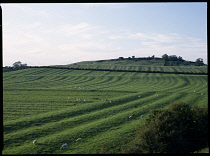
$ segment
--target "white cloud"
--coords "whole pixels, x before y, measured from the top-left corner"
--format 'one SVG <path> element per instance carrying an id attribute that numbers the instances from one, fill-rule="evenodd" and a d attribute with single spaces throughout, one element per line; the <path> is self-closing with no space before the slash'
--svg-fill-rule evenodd
<path id="1" fill-rule="evenodd" d="M 58 27 L 58 32 L 63 33 L 68 36 L 82 34 L 80 33 L 85 33 L 94 29 L 96 27 L 91 26 L 87 23 L 81 23 L 74 25 L 70 24 L 62 25 Z"/>
<path id="2" fill-rule="evenodd" d="M 203 41 L 202 39 L 183 35 L 176 33 L 161 33 L 155 32 L 147 33 L 140 29 L 135 31 L 128 27 L 118 28 L 114 27 L 111 23 L 100 25 L 100 21 L 94 22 L 94 20 L 89 17 L 96 17 L 90 14 L 101 9 L 107 10 L 125 8 L 129 5 L 126 4 L 112 3 L 85 3 L 81 4 L 72 4 L 67 6 L 63 4 L 2 4 L 3 10 L 3 57 L 4 65 L 12 65 L 14 62 L 19 60 L 30 65 L 47 65 L 71 63 L 79 61 L 116 58 L 121 56 L 126 57 L 130 56 L 143 57 L 154 55 L 160 58 L 163 54 L 176 55 L 181 56 L 185 59 L 194 60 L 200 57 L 207 61 L 207 41 Z M 81 18 L 76 15 L 85 16 Z M 85 15 L 86 11 L 90 11 Z"/>
<path id="3" fill-rule="evenodd" d="M 4 53 L 4 57 L 6 58 L 12 55 L 19 59 L 24 59 L 24 61 L 30 65 L 40 65 L 67 64 L 82 61 L 89 60 L 106 59 L 117 58 L 121 56 L 126 57 L 130 56 L 145 57 L 154 55 L 160 57 L 164 54 L 182 56 L 184 59 L 193 60 L 200 57 L 204 59 L 207 49 L 206 43 L 200 39 L 184 36 L 177 34 L 144 33 L 140 33 L 117 30 L 110 30 L 83 22 L 75 25 L 71 24 L 59 25 L 56 27 L 42 32 L 37 34 L 36 32 L 27 33 L 20 36 L 10 34 L 6 37 L 4 49 L 6 50 L 7 54 Z M 31 27 L 36 27 L 37 24 L 31 25 Z"/>
<path id="4" fill-rule="evenodd" d="M 47 34 L 54 34 L 59 38 L 67 38 L 75 40 L 76 39 L 80 39 L 78 40 L 85 39 L 89 39 L 93 38 L 98 31 L 99 28 L 96 26 L 89 24 L 85 22 L 80 22 L 82 23 L 74 24 L 62 24 L 58 25 L 46 30 L 42 30 L 42 33 Z"/>
<path id="5" fill-rule="evenodd" d="M 137 44 L 133 44 L 131 45 L 135 45 L 127 51 L 128 54 L 128 51 L 131 55 L 135 55 L 137 57 L 145 57 L 153 55 L 160 57 L 164 54 L 181 56 L 185 59 L 189 60 L 194 61 L 199 57 L 204 58 L 204 62 L 207 62 L 206 58 L 207 52 L 207 43 L 199 38 L 195 38 L 178 34 L 174 33 L 169 34 L 153 33 L 136 33 L 132 32 L 128 33 L 127 30 L 125 33 L 117 34 L 118 33 L 114 34 L 112 33 L 108 38 L 114 41 L 118 41 L 122 40 L 127 41 L 127 44 L 129 44 L 129 41 L 134 42 L 138 43 Z"/>
<path id="6" fill-rule="evenodd" d="M 79 42 L 81 43 L 67 44 L 62 44 L 57 47 L 62 51 L 75 52 L 85 53 L 83 54 L 90 53 L 100 53 L 98 54 L 106 53 L 115 52 L 121 50 L 121 48 L 119 47 L 113 47 L 115 46 L 109 43 L 105 43 L 97 42 L 99 43 L 93 42 Z"/>
<path id="7" fill-rule="evenodd" d="M 30 65 L 43 65 L 64 64 L 61 62 L 67 62 L 71 63 L 80 61 L 117 58 L 121 56 L 126 57 L 130 56 L 143 57 L 154 55 L 160 57 L 164 54 L 181 56 L 185 59 L 194 60 L 200 57 L 206 62 L 207 48 L 207 43 L 200 39 L 182 35 L 177 33 L 164 34 L 162 33 L 155 33 L 135 32 L 131 30 L 114 29 L 108 26 L 102 26 L 82 21 L 75 23 L 68 22 L 58 23 L 54 25 L 48 25 L 48 23 L 42 20 L 34 21 L 33 22 L 29 21 L 24 23 L 15 24 L 11 19 L 6 22 L 4 22 L 6 26 L 3 30 L 3 44 L 4 51 L 3 56 L 5 65 L 12 65 L 6 62 L 14 62 L 19 60 L 29 64 Z M 14 7 L 19 8 L 23 13 L 32 15 L 32 19 L 35 16 L 47 18 L 51 18 L 49 12 L 38 9 L 31 8 L 30 6 L 14 5 Z M 114 7 L 118 7 L 118 5 L 106 4 L 89 4 L 93 6 Z"/>

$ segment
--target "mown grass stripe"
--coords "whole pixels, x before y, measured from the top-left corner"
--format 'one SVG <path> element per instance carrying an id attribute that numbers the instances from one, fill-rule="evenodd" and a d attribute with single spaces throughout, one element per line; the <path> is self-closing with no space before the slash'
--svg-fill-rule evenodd
<path id="1" fill-rule="evenodd" d="M 121 123 L 129 122 L 129 119 L 126 118 L 132 113 L 136 115 L 137 116 L 146 112 L 141 112 L 142 108 L 133 109 L 135 108 L 131 109 L 131 110 L 113 115 L 111 117 L 103 119 L 99 119 L 94 121 L 90 123 L 80 125 L 76 127 L 71 128 L 71 132 L 70 134 L 68 128 L 66 131 L 65 128 L 62 132 L 56 133 L 53 136 L 51 133 L 50 138 L 48 136 L 44 137 L 45 139 L 44 143 L 48 143 L 47 142 L 51 144 L 51 147 L 47 147 L 50 149 L 48 150 L 53 152 L 56 149 L 52 147 L 55 147 L 58 141 L 63 140 L 64 142 L 66 141 L 73 142 L 73 138 L 75 140 L 74 136 L 80 136 L 84 138 L 99 134 L 102 132 L 106 131 L 106 130 L 111 128 L 113 125 L 117 126 L 123 124 Z M 147 110 L 153 109 L 159 107 L 158 105 L 163 105 L 162 100 L 163 102 L 163 99 L 159 99 L 152 103 L 147 108 Z M 181 95 L 174 94 L 176 95 L 170 95 L 168 98 L 167 96 L 168 101 L 172 96 L 172 99 L 177 99 L 181 97 Z M 39 138 L 39 140 L 43 140 L 43 138 Z M 64 139 L 64 137 L 67 138 L 71 138 L 69 139 Z M 30 136 L 31 136 L 31 134 L 27 135 Z M 85 128 L 85 133 L 84 131 Z M 28 145 L 23 145 L 26 146 Z M 91 132 L 91 136 L 90 134 Z"/>
<path id="2" fill-rule="evenodd" d="M 198 105 L 203 107 L 208 105 L 208 95 L 207 76 L 188 75 L 184 74 L 177 75 L 173 74 L 152 74 L 148 73 L 124 72 L 85 71 L 67 70 L 53 73 L 56 69 L 48 69 L 52 71 L 39 73 L 36 69 L 37 74 L 36 78 L 44 76 L 42 79 L 36 79 L 28 89 L 27 86 L 33 78 L 29 75 L 25 77 L 20 75 L 27 73 L 27 70 L 18 71 L 13 75 L 16 80 L 9 79 L 4 81 L 12 83 L 4 88 L 4 128 L 9 131 L 4 131 L 6 137 L 5 148 L 3 151 L 4 154 L 19 153 L 23 153 L 27 154 L 32 153 L 36 154 L 53 153 L 88 153 L 86 154 L 97 152 L 94 148 L 98 149 L 102 144 L 106 144 L 110 149 L 117 150 L 116 144 L 112 144 L 112 142 L 117 143 L 118 136 L 114 137 L 113 133 L 118 130 L 121 131 L 122 138 L 126 140 L 124 135 L 131 136 L 133 133 L 121 128 L 132 123 L 136 123 L 129 129 L 134 132 L 138 119 L 141 114 L 146 114 L 151 110 L 158 108 L 166 108 L 170 102 L 177 101 L 181 101 L 186 102 L 192 105 Z M 61 151 L 59 148 L 63 141 L 69 142 L 69 149 Z M 81 144 L 74 142 L 78 135 L 82 135 L 85 141 Z M 40 141 L 40 145 L 36 146 L 32 145 L 35 136 Z M 86 102 L 81 102 L 74 100 L 77 98 L 86 98 Z M 133 121 L 127 118 L 130 114 L 134 114 Z M 101 140 L 96 143 L 91 141 L 93 138 Z M 77 80 L 77 84 L 71 81 L 73 79 L 83 77 Z M 101 99 L 110 99 L 112 103 L 108 101 L 103 102 Z M 79 147 L 84 147 L 84 149 L 70 149 Z M 29 115 L 27 117 L 21 117 L 21 114 Z M 16 116 L 16 120 L 9 120 L 13 117 Z M 98 138 L 102 135 L 105 140 Z M 41 83 L 47 83 L 43 87 Z M 49 111 L 45 113 L 41 113 L 41 111 Z M 69 96 L 75 99 L 68 99 Z M 156 69 L 151 67 L 151 71 Z M 114 138 L 109 139 L 110 135 Z M 52 80 L 48 83 L 49 78 Z M 86 82 L 85 79 L 91 80 Z M 134 66 L 130 68 L 134 70 Z M 109 81 L 108 77 L 112 77 Z M 37 106 L 37 109 L 32 109 Z"/>

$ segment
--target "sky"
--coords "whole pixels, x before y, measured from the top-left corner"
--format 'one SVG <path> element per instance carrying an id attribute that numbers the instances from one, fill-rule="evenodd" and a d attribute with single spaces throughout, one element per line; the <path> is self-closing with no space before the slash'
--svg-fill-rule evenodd
<path id="1" fill-rule="evenodd" d="M 207 61 L 207 2 L 187 2 L 185 3 L 29 3 L 5 3 L 1 4 L 2 10 L 3 36 L 3 66 L 12 66 L 14 62 L 19 61 L 30 66 L 63 65 L 84 61 L 111 59 L 122 57 L 146 57 L 150 56 L 161 57 L 165 54 L 180 56 L 184 59 L 190 61 L 196 61 L 197 58 L 202 58 L 205 64 Z"/>

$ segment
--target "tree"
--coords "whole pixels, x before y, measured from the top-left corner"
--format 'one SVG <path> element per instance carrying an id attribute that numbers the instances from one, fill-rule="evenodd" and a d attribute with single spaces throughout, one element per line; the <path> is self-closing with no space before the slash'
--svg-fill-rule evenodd
<path id="1" fill-rule="evenodd" d="M 124 58 L 123 57 L 119 57 L 119 60 L 124 60 Z"/>
<path id="2" fill-rule="evenodd" d="M 21 65 L 21 62 L 19 61 L 15 62 L 13 65 L 13 69 L 16 70 L 20 69 Z"/>
<path id="3" fill-rule="evenodd" d="M 190 62 L 185 60 L 184 63 L 184 65 L 189 65 L 190 63 Z"/>
<path id="4" fill-rule="evenodd" d="M 182 57 L 180 55 L 178 58 L 179 61 L 183 61 Z"/>
<path id="5" fill-rule="evenodd" d="M 135 138 L 127 148 L 127 153 L 190 153 L 203 148 L 207 147 L 208 143 L 208 108 L 202 108 L 194 107 L 192 108 L 188 105 L 184 103 L 178 102 L 180 103 L 174 103 L 169 105 L 168 109 L 160 109 L 151 111 L 145 125 L 138 130 Z"/>
<path id="6" fill-rule="evenodd" d="M 178 59 L 176 55 L 171 55 L 167 58 L 171 61 L 176 61 Z"/>
<path id="7" fill-rule="evenodd" d="M 162 58 L 166 61 L 168 61 L 168 56 L 169 55 L 165 54 L 161 56 L 163 57 Z"/>
<path id="8" fill-rule="evenodd" d="M 27 64 L 22 64 L 20 63 L 22 62 L 18 61 L 14 63 L 13 66 L 13 70 L 16 70 L 23 69 L 27 68 Z"/>
<path id="9" fill-rule="evenodd" d="M 202 58 L 198 58 L 195 63 L 196 66 L 203 66 L 204 65 L 203 60 Z"/>
<path id="10" fill-rule="evenodd" d="M 21 69 L 23 69 L 27 68 L 27 64 L 21 64 Z"/>

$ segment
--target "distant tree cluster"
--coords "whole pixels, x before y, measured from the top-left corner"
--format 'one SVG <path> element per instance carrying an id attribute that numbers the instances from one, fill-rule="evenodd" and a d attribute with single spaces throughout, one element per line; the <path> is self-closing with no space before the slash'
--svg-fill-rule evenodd
<path id="1" fill-rule="evenodd" d="M 177 57 L 176 55 L 172 55 L 168 56 L 169 55 L 166 54 L 162 55 L 162 59 L 166 60 L 165 61 L 165 65 L 173 66 L 177 66 L 181 64 L 179 63 L 183 63 L 183 65 L 187 65 L 194 64 L 196 66 L 202 66 L 204 65 L 203 60 L 202 58 L 199 58 L 195 61 L 197 62 L 187 61 L 185 60 L 180 56 Z"/>
<path id="2" fill-rule="evenodd" d="M 164 66 L 173 66 L 186 65 L 190 65 L 201 66 L 205 65 L 202 58 L 199 58 L 195 61 L 197 62 L 188 61 L 184 60 L 181 56 L 171 55 L 164 54 L 163 56 L 162 54 L 162 58 L 156 57 L 154 56 L 156 55 L 154 55 L 147 57 L 136 57 L 134 56 L 126 58 L 122 57 L 120 57 L 117 59 L 112 59 L 112 61 L 116 61 L 129 60 L 133 61 L 148 60 L 163 60 L 165 61 Z"/>
<path id="3" fill-rule="evenodd" d="M 154 56 L 154 54 L 153 56 L 149 57 L 151 56 L 147 57 L 136 57 L 134 56 L 126 58 L 122 57 L 120 57 L 117 59 L 112 59 L 113 61 L 124 60 L 130 60 L 134 61 L 147 60 L 154 60 L 152 59 L 158 60 L 163 58 L 160 58 Z"/>
<path id="4" fill-rule="evenodd" d="M 198 58 L 195 63 L 196 66 L 203 66 L 204 65 L 203 60 L 202 58 Z"/>
<path id="5" fill-rule="evenodd" d="M 6 72 L 17 70 L 25 69 L 28 68 L 27 64 L 23 64 L 19 61 L 18 61 L 14 63 L 13 64 L 12 68 L 11 66 L 7 66 L 3 67 L 3 71 Z"/>
<path id="6" fill-rule="evenodd" d="M 19 61 L 18 61 L 14 63 L 13 66 L 13 70 L 15 70 L 26 69 L 27 68 L 27 64 L 23 64 Z"/>
<path id="7" fill-rule="evenodd" d="M 169 55 L 165 54 L 161 57 L 165 60 L 168 61 L 184 61 L 181 56 L 176 57 L 178 56 L 175 55 L 173 55 L 167 56 Z"/>

